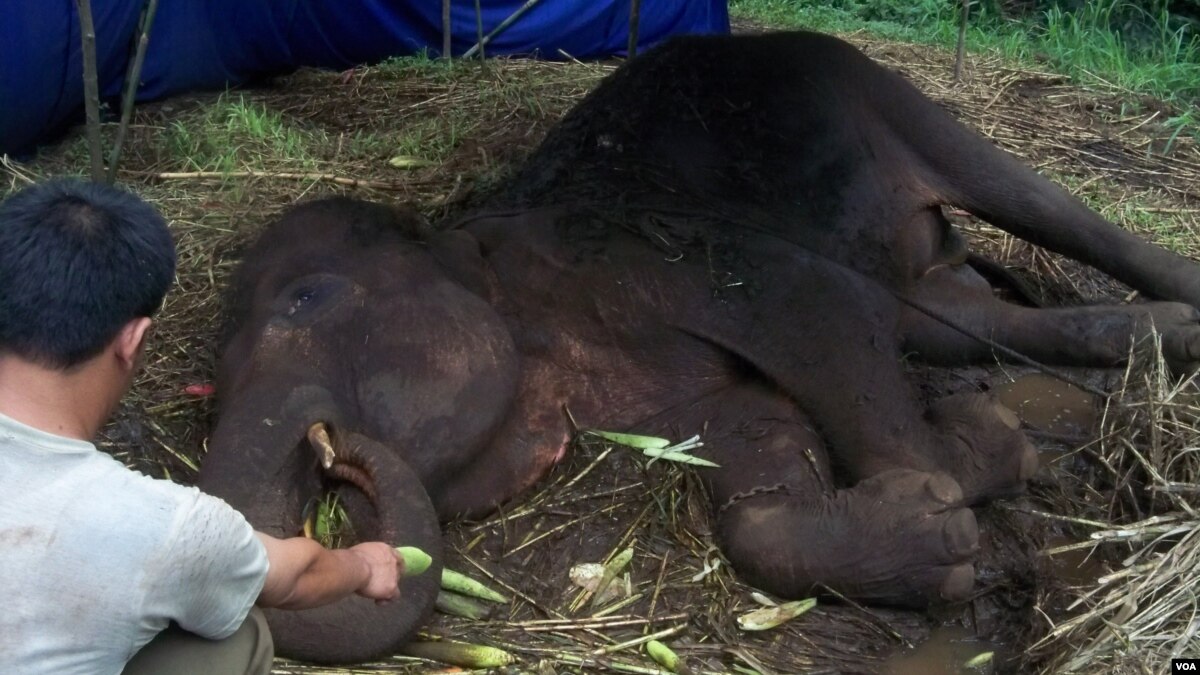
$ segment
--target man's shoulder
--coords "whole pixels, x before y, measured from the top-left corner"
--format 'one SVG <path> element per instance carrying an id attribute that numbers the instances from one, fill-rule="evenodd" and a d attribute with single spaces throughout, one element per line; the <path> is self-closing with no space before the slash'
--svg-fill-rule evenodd
<path id="1" fill-rule="evenodd" d="M 105 513 L 127 518 L 129 513 L 136 513 L 144 526 L 157 519 L 165 526 L 177 519 L 232 510 L 223 501 L 200 492 L 197 488 L 162 478 L 153 478 L 131 468 L 89 443 L 65 439 L 58 445 L 48 442 L 49 436 L 32 438 L 0 434 L 0 463 L 5 469 L 0 476 L 0 486 L 15 488 L 28 499 L 42 503 L 50 514 L 56 512 L 47 502 L 86 503 L 94 520 L 103 520 Z"/>

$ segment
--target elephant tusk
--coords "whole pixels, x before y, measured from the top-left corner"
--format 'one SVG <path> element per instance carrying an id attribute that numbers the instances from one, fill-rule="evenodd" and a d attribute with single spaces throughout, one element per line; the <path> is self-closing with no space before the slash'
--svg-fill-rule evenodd
<path id="1" fill-rule="evenodd" d="M 318 453 L 323 468 L 327 470 L 333 466 L 335 459 L 335 453 L 325 422 L 317 422 L 310 426 L 307 433 L 308 440 L 313 449 Z"/>

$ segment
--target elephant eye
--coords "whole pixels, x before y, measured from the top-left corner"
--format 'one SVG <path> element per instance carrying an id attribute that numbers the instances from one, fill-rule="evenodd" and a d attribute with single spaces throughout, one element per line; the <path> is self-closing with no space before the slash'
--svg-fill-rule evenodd
<path id="1" fill-rule="evenodd" d="M 302 307 L 314 298 L 316 292 L 313 288 L 307 287 L 302 287 L 292 294 L 292 302 L 290 302 L 286 312 L 287 316 L 292 316 Z"/>
<path id="2" fill-rule="evenodd" d="M 352 290 L 353 284 L 343 277 L 330 274 L 311 274 L 296 280 L 282 289 L 272 305 L 273 311 L 279 316 L 308 323 L 319 320 L 331 309 L 340 306 L 341 302 Z"/>

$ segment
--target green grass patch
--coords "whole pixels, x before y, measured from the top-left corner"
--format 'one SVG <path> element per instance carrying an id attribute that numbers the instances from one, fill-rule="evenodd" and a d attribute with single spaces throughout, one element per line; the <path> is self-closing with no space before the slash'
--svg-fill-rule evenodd
<path id="1" fill-rule="evenodd" d="M 170 123 L 166 140 L 170 153 L 179 163 L 182 170 L 227 172 L 263 168 L 267 160 L 276 163 L 282 160 L 290 166 L 300 169 L 310 169 L 316 162 L 312 148 L 329 141 L 322 132 L 300 128 L 259 103 L 248 101 L 243 94 L 227 94 L 221 96 L 215 103 L 201 107 L 196 113 Z"/>
<path id="2" fill-rule="evenodd" d="M 1076 175 L 1048 172 L 1047 177 L 1064 187 L 1087 205 L 1105 218 L 1139 234 L 1157 244 L 1174 251 L 1193 257 L 1200 256 L 1200 241 L 1197 237 L 1195 219 L 1188 209 L 1179 209 L 1169 196 L 1157 191 L 1133 190 L 1128 193 L 1115 192 L 1103 182 Z"/>
<path id="3" fill-rule="evenodd" d="M 1165 1 L 1096 0 L 1065 10 L 1060 3 L 1017 20 L 1003 18 L 991 1 L 972 3 L 972 16 L 965 43 L 971 51 L 997 51 L 1010 60 L 1051 68 L 1079 82 L 1154 97 L 1182 111 L 1163 121 L 1172 129 L 1197 134 L 1199 119 L 1194 107 L 1200 102 L 1200 33 L 1195 22 L 1169 14 Z M 945 0 L 730 0 L 733 15 L 782 27 L 802 27 L 826 32 L 843 33 L 864 30 L 881 37 L 952 47 L 958 39 L 959 5 Z"/>
<path id="4" fill-rule="evenodd" d="M 398 133 L 393 147 L 395 154 L 416 157 L 434 162 L 441 162 L 449 158 L 453 152 L 474 130 L 477 125 L 467 113 L 451 109 L 443 111 L 440 116 L 418 119 L 407 125 Z"/>
<path id="5" fill-rule="evenodd" d="M 457 59 L 442 59 L 430 57 L 425 49 L 414 54 L 389 58 L 371 68 L 375 73 L 388 77 L 398 79 L 420 78 L 431 83 L 444 83 L 453 82 L 460 78 L 462 71 L 466 69 L 477 69 L 481 67 L 480 61 Z"/>

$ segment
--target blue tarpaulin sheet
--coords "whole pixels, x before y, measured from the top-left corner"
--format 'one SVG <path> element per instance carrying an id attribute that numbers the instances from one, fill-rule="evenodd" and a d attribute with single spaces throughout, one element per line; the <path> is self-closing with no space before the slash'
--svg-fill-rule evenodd
<path id="1" fill-rule="evenodd" d="M 306 66 L 340 69 L 424 50 L 438 56 L 442 45 L 442 3 L 438 0 L 160 0 L 139 87 L 138 100 L 155 99 L 185 90 L 217 88 Z M 65 125 L 79 120 L 83 104 L 81 41 L 75 0 L 3 0 L 0 4 L 0 153 L 22 153 Z M 541 0 L 486 46 L 487 55 L 533 55 L 549 58 L 590 58 L 624 54 L 628 39 L 630 0 Z M 145 0 L 91 0 L 96 30 L 101 97 L 118 97 L 133 51 L 139 17 Z M 639 50 L 675 34 L 727 32 L 729 28 L 726 0 L 643 0 L 640 7 Z M 476 14 L 473 0 L 453 0 L 451 8 L 452 51 L 457 56 L 476 42 Z M 483 29 L 485 34 L 528 3 L 524 0 L 481 0 Z"/>

